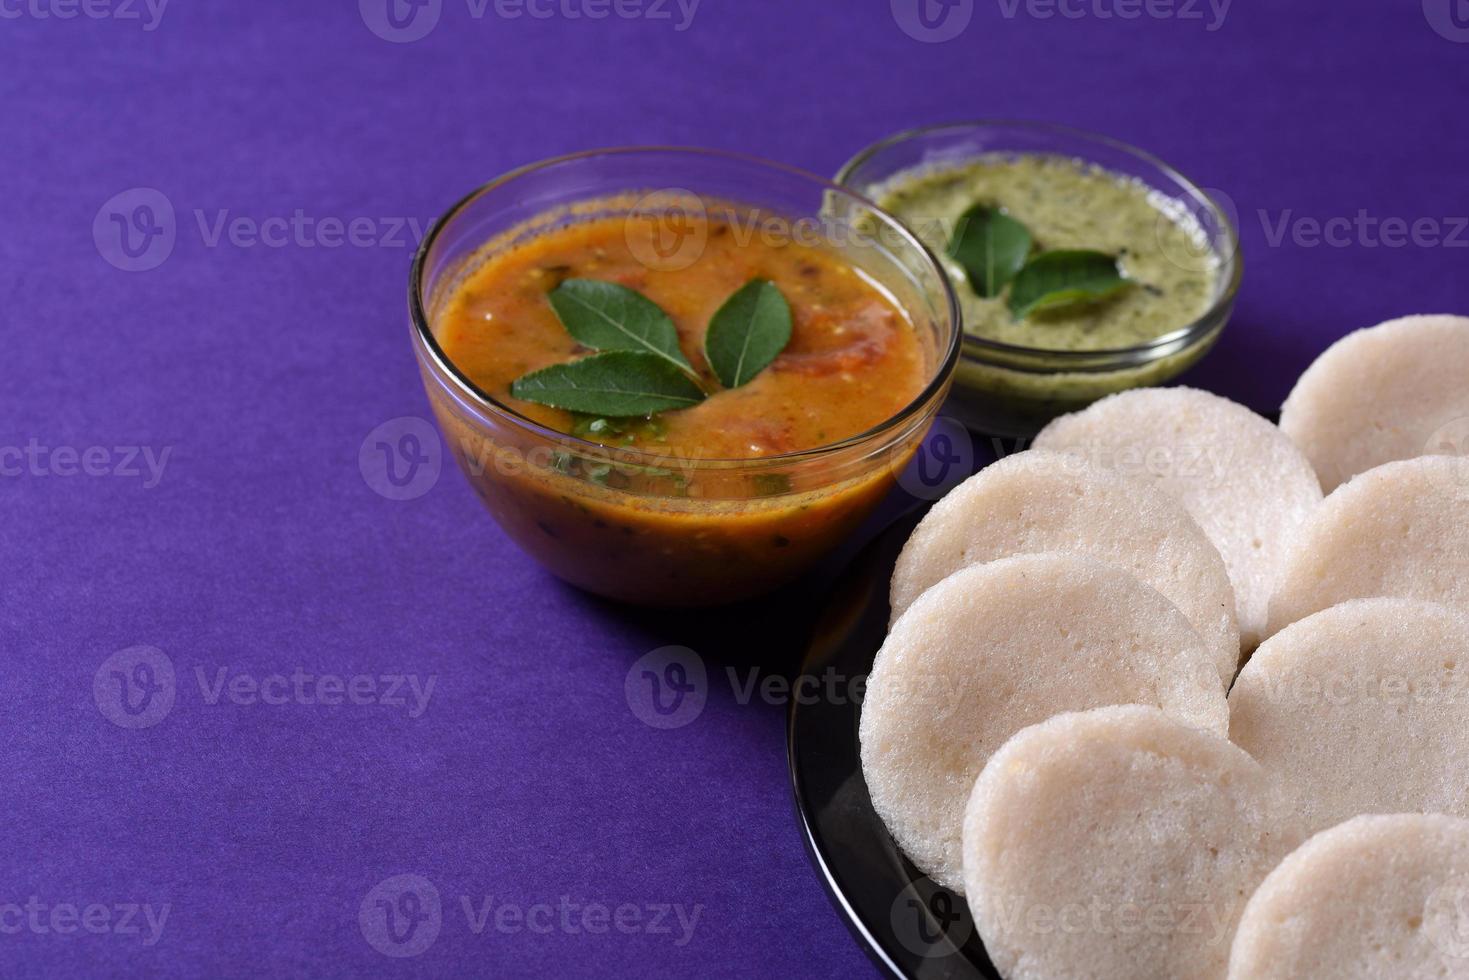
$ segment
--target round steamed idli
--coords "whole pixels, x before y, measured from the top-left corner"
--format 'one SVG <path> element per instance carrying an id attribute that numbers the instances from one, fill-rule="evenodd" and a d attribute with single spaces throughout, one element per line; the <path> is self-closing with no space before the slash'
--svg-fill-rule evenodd
<path id="1" fill-rule="evenodd" d="M 1308 830 L 1314 832 L 1366 813 L 1440 812 L 1469 818 L 1469 614 L 1454 608 L 1416 600 L 1379 598 L 1351 601 L 1299 621 L 1265 642 L 1241 671 L 1229 698 L 1231 739 L 1295 789 Z"/>
<path id="2" fill-rule="evenodd" d="M 1239 404 L 1193 388 L 1140 389 L 1110 396 L 1080 412 L 1054 420 L 1036 437 L 1034 448 L 1069 452 L 1127 475 L 1151 477 L 1159 487 L 1182 503 L 1221 553 L 1233 585 L 1243 646 L 1251 650 L 1263 637 L 1270 594 L 1289 537 L 1321 501 L 1320 487 L 1308 460 L 1276 426 Z"/>
<path id="3" fill-rule="evenodd" d="M 960 834 L 964 805 L 974 781 L 990 755 L 1014 732 L 1058 713 L 1112 704 L 1139 703 L 1160 707 L 1187 724 L 1226 734 L 1228 709 L 1214 660 L 1181 611 L 1123 569 L 1069 553 L 1014 556 L 960 571 L 926 591 L 896 623 L 876 657 L 867 682 L 860 722 L 861 763 L 873 804 L 902 850 L 938 883 L 961 891 Z"/>
<path id="4" fill-rule="evenodd" d="M 1227 740 L 1179 724 L 1154 708 L 1123 706 L 1059 716 L 1018 733 L 994 755 L 975 784 L 963 822 L 963 869 L 973 918 L 993 963 L 1008 980 L 1223 980 L 1234 927 L 1250 893 L 1301 839 L 1287 796 L 1265 770 Z"/>
<path id="5" fill-rule="evenodd" d="M 1463 454 L 1469 449 L 1469 317 L 1436 315 L 1404 317 L 1350 334 L 1327 349 L 1300 378 L 1281 410 L 1281 428 L 1312 461 L 1323 488 L 1329 492 L 1355 475 L 1385 463 L 1426 454 Z"/>
<path id="6" fill-rule="evenodd" d="M 1228 980 L 1436 980 L 1469 977 L 1469 821 L 1438 815 L 1361 816 L 1314 836 L 1271 872 L 1247 904 L 1233 942 Z"/>
<path id="7" fill-rule="evenodd" d="M 1142 481 L 1128 479 L 1063 454 L 1033 451 L 1016 454 L 987 467 L 947 494 L 919 523 L 897 561 L 892 582 L 893 621 L 927 588 L 964 567 L 1018 554 L 1065 551 L 1080 553 L 1124 568 L 1178 606 L 1214 654 L 1226 689 L 1234 675 L 1239 657 L 1239 636 L 1234 614 L 1234 595 L 1221 557 L 1195 522 L 1176 501 Z"/>
<path id="8" fill-rule="evenodd" d="M 1469 606 L 1469 458 L 1429 456 L 1384 465 L 1360 475 L 1334 491 L 1302 527 L 1283 565 L 1270 606 L 1269 630 L 1270 634 L 1308 615 L 1349 599 L 1379 596 L 1400 596 Z"/>

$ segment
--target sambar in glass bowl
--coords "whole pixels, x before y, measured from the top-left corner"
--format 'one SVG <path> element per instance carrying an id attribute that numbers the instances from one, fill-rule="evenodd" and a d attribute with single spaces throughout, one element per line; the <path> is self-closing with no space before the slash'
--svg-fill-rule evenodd
<path id="1" fill-rule="evenodd" d="M 436 420 L 461 468 L 505 532 L 554 574 L 591 592 L 642 605 L 717 605 L 767 592 L 793 579 L 846 539 L 892 487 L 948 393 L 958 355 L 958 313 L 952 292 L 935 259 L 913 235 L 863 197 L 811 174 L 739 155 L 685 149 L 631 148 L 582 153 L 521 168 L 473 192 L 436 223 L 415 259 L 409 293 L 414 346 Z M 532 379 L 607 353 L 622 343 L 673 363 L 698 394 L 679 407 L 627 415 L 535 401 Z M 789 308 L 789 340 L 763 369 L 728 385 L 712 367 L 706 343 L 714 317 L 745 285 L 767 282 Z M 575 295 L 612 297 L 592 325 L 567 305 Z"/>

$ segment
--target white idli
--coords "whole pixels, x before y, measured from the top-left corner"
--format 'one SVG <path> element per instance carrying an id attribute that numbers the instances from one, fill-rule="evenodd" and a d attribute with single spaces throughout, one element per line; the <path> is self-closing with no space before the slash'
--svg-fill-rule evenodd
<path id="1" fill-rule="evenodd" d="M 1177 607 L 1123 569 L 1073 554 L 1021 555 L 962 570 L 927 590 L 896 623 L 876 657 L 867 681 L 859 729 L 862 766 L 873 804 L 899 846 L 935 882 L 961 891 L 960 834 L 965 800 L 986 760 L 1013 732 L 1058 713 L 1111 704 L 1138 703 L 1160 707 L 1187 724 L 1226 734 L 1227 704 L 1212 655 Z"/>
<path id="2" fill-rule="evenodd" d="M 1303 374 L 1282 407 L 1281 429 L 1306 453 L 1327 493 L 1353 476 L 1388 462 L 1436 453 L 1461 454 L 1469 451 L 1462 438 L 1469 435 L 1469 318 L 1444 314 L 1401 318 L 1349 334 L 1328 348 Z M 1457 426 L 1465 430 L 1454 438 Z"/>
<path id="3" fill-rule="evenodd" d="M 1220 553 L 1179 503 L 1145 482 L 1126 478 L 1059 452 L 1029 451 L 1010 456 L 984 469 L 948 493 L 918 525 L 898 558 L 892 580 L 891 607 L 894 622 L 925 589 L 964 567 L 1018 554 L 1065 551 L 1083 554 L 1124 568 L 1178 606 L 1213 652 L 1226 688 L 1234 676 L 1239 660 L 1239 634 L 1234 612 L 1234 596 Z"/>
<path id="4" fill-rule="evenodd" d="M 1469 977 L 1469 821 L 1438 815 L 1361 816 L 1311 838 L 1270 873 L 1247 904 L 1233 942 L 1228 980 L 1437 980 Z"/>
<path id="5" fill-rule="evenodd" d="M 1251 650 L 1264 636 L 1268 604 L 1278 568 L 1293 532 L 1320 503 L 1322 495 L 1312 467 L 1300 450 L 1273 424 L 1243 406 L 1207 392 L 1186 388 L 1134 390 L 1110 396 L 1082 411 L 1053 420 L 1035 439 L 1035 448 L 1068 452 L 1127 475 L 1146 476 L 1184 505 L 1222 555 L 1234 589 L 1243 647 Z"/>
<path id="6" fill-rule="evenodd" d="M 1370 813 L 1440 812 L 1469 818 L 1469 614 L 1447 606 L 1414 600 L 1377 598 L 1344 603 L 1297 622 L 1265 642 L 1243 668 L 1230 695 L 1231 739 L 1298 791 L 1300 808 L 1309 831 L 1320 831 L 1355 816 Z"/>
<path id="7" fill-rule="evenodd" d="M 964 877 L 974 921 L 993 963 L 1008 980 L 1223 980 L 1231 938 L 1247 898 L 1266 875 L 1301 839 L 1287 796 L 1265 770 L 1223 738 L 1182 725 L 1155 709 L 1128 705 L 1062 715 L 1018 733 L 993 756 L 976 783 L 965 813 L 963 836 Z"/>
<path id="8" fill-rule="evenodd" d="M 1469 458 L 1427 456 L 1383 465 L 1358 476 L 1334 491 L 1302 527 L 1284 563 L 1270 604 L 1269 633 L 1273 633 L 1306 616 L 1349 599 L 1379 596 L 1400 596 L 1469 606 Z"/>

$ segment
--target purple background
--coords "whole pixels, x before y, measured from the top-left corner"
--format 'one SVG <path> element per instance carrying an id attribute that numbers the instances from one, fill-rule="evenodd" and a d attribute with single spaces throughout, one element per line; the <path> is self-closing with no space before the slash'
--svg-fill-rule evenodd
<path id="1" fill-rule="evenodd" d="M 1100 17 L 1093 0 L 1070 0 L 1079 20 L 975 0 L 967 29 L 946 44 L 908 37 L 884 0 L 703 0 L 685 31 L 672 20 L 471 17 L 464 0 L 445 0 L 437 28 L 414 44 L 375 37 L 353 0 L 172 0 L 152 31 L 137 20 L 43 17 L 67 0 L 29 0 L 0 19 L 0 216 L 5 335 L 0 360 L 0 548 L 4 764 L 0 802 L 0 929 L 7 902 L 170 905 L 161 937 L 0 930 L 0 970 L 5 976 L 454 975 L 844 976 L 871 972 L 806 862 L 789 802 L 780 704 L 738 702 L 723 666 L 784 663 L 796 641 L 719 616 L 634 615 L 557 585 L 505 540 L 452 467 L 419 498 L 395 502 L 373 491 L 357 456 L 375 426 L 426 413 L 403 312 L 410 235 L 365 248 L 209 244 L 196 216 L 371 218 L 374 238 L 398 218 L 427 223 L 472 186 L 529 160 L 607 144 L 678 143 L 739 149 L 829 174 L 863 145 L 901 128 L 970 116 L 1024 117 L 1081 125 L 1145 147 L 1234 200 L 1241 213 L 1247 274 L 1236 320 L 1192 381 L 1268 411 L 1315 354 L 1343 332 L 1407 312 L 1469 312 L 1466 230 L 1456 246 L 1270 243 L 1261 220 L 1369 216 L 1434 222 L 1448 236 L 1467 213 L 1469 49 L 1444 0 L 1238 0 L 1215 31 L 1206 19 Z M 389 706 L 208 703 L 194 676 L 232 674 L 435 675 L 437 688 L 421 718 Z M 555 902 L 703 906 L 691 942 L 673 935 L 470 931 L 459 896 L 519 907 Z M 363 938 L 358 906 L 377 882 L 407 872 L 432 880 L 445 902 L 439 939 L 416 959 L 385 958 Z M 677 731 L 640 723 L 623 691 L 633 661 L 666 643 L 698 649 L 712 676 L 704 713 Z M 165 651 L 178 673 L 175 705 L 154 728 L 115 726 L 94 700 L 93 677 L 113 652 L 142 643 Z M 156 188 L 176 210 L 176 247 L 156 269 L 125 273 L 101 257 L 92 224 L 114 194 Z M 37 447 L 107 447 L 107 471 L 127 462 L 116 446 L 171 452 L 156 487 L 126 475 L 65 476 L 65 454 L 18 464 L 13 452 Z M 807 604 L 798 591 L 778 611 L 798 630 Z"/>

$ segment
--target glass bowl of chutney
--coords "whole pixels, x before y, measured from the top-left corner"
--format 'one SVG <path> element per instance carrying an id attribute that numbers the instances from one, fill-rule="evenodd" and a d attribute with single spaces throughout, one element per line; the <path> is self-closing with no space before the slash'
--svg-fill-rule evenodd
<path id="1" fill-rule="evenodd" d="M 843 167 L 835 179 L 898 218 L 937 254 L 953 284 L 964 321 L 961 359 L 947 412 L 979 432 L 1026 439 L 1052 419 L 1129 388 L 1166 383 L 1197 363 L 1213 346 L 1232 313 L 1243 271 L 1236 225 L 1220 195 L 1211 195 L 1155 156 L 1108 137 L 1054 125 L 1019 121 L 976 121 L 933 126 L 900 133 L 864 149 Z M 958 260 L 948 254 L 961 214 L 977 205 L 998 209 L 1031 230 L 1037 250 L 1086 249 L 1113 254 L 1132 287 L 1097 302 L 1016 318 L 999 298 L 979 296 Z"/>

